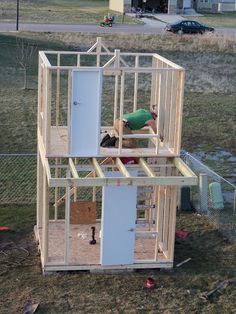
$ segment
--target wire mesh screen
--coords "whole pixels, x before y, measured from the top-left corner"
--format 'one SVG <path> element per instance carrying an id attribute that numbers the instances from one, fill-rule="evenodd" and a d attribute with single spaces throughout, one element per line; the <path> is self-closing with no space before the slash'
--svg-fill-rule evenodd
<path id="1" fill-rule="evenodd" d="M 0 204 L 29 204 L 36 203 L 36 193 L 37 171 L 37 158 L 36 154 L 0 154 Z"/>
<path id="2" fill-rule="evenodd" d="M 219 229 L 221 233 L 229 239 L 236 240 L 236 186 L 232 183 L 220 176 L 198 160 L 195 157 L 188 153 L 184 152 L 181 156 L 185 162 L 194 172 L 198 176 L 199 180 L 198 186 L 192 187 L 191 190 L 191 202 L 195 210 L 196 210 L 201 214 L 207 216 L 211 223 L 213 223 L 217 229 Z"/>

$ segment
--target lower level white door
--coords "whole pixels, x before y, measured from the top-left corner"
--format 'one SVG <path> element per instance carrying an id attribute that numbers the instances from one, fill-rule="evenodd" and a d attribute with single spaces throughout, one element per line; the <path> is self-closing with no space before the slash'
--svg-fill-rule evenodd
<path id="1" fill-rule="evenodd" d="M 101 236 L 101 251 L 100 253 L 102 265 L 109 265 L 132 264 L 134 259 L 135 231 L 136 210 L 137 194 L 137 187 L 131 186 L 108 186 L 103 188 L 103 200 L 102 213 Z M 123 176 L 118 172 L 110 175 L 114 176 Z"/>

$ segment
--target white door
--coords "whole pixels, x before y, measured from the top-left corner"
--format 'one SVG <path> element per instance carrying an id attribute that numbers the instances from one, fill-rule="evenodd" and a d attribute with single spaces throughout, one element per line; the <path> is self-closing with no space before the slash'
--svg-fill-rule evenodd
<path id="1" fill-rule="evenodd" d="M 87 157 L 92 156 L 94 157 L 98 155 L 100 142 L 101 104 L 102 82 L 102 69 L 98 68 L 80 68 L 72 71 L 72 91 L 71 106 L 70 119 L 69 150 L 70 156 L 78 156 Z"/>
<path id="2" fill-rule="evenodd" d="M 132 264 L 134 257 L 135 233 L 136 208 L 137 196 L 137 187 L 131 186 L 108 186 L 103 188 L 103 196 L 101 234 L 101 251 L 100 253 L 102 265 L 109 265 Z M 118 171 L 116 174 L 112 174 L 112 176 L 122 176 Z M 109 176 L 107 172 L 105 176 Z"/>

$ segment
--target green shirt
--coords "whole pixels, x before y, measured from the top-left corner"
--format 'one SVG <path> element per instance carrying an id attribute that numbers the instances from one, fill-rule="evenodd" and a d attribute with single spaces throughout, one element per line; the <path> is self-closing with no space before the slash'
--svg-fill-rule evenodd
<path id="1" fill-rule="evenodd" d="M 152 115 L 148 110 L 142 109 L 140 109 L 136 111 L 131 113 L 125 114 L 123 115 L 123 119 L 127 120 L 128 121 L 128 125 L 131 130 L 137 130 L 141 129 L 145 126 L 146 122 L 152 119 L 153 119 Z"/>

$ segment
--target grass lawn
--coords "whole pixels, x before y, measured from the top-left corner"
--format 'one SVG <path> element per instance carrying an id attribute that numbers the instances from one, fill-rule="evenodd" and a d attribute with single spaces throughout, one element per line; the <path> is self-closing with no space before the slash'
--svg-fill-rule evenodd
<path id="1" fill-rule="evenodd" d="M 87 272 L 57 273 L 50 276 L 42 276 L 37 248 L 33 235 L 33 227 L 35 223 L 35 206 L 0 206 L 0 224 L 10 226 L 11 232 L 0 233 L 0 255 L 1 273 L 0 289 L 1 293 L 0 302 L 1 314 L 22 313 L 27 301 L 40 303 L 36 313 L 72 313 L 76 314 L 81 313 L 138 313 L 142 314 L 151 313 L 171 314 L 194 313 L 235 313 L 236 284 L 232 284 L 213 295 L 212 300 L 204 301 L 201 297 L 202 293 L 213 289 L 214 285 L 225 279 L 235 278 L 235 262 L 236 246 L 225 239 L 207 222 L 206 218 L 193 213 L 179 212 L 177 219 L 177 229 L 190 233 L 186 239 L 176 239 L 175 264 L 191 257 L 189 262 L 171 271 L 157 270 L 118 274 L 91 274 Z M 234 37 L 219 37 L 215 34 L 211 36 L 174 36 L 170 35 L 156 36 L 144 35 L 140 36 L 116 35 L 102 36 L 109 49 L 119 48 L 125 51 L 155 51 L 186 68 L 186 74 L 183 126 L 183 148 L 193 151 L 197 145 L 204 143 L 206 151 L 216 144 L 235 154 L 236 96 L 236 46 Z M 0 132 L 1 152 L 36 152 L 37 74 L 37 55 L 29 72 L 29 89 L 22 90 L 22 74 L 16 61 L 16 41 L 14 35 L 1 35 L 0 58 Z M 96 34 L 27 34 L 21 33 L 20 36 L 32 43 L 37 43 L 39 50 L 56 49 L 65 50 L 69 49 L 86 50 L 95 42 Z M 150 291 L 145 288 L 146 278 L 150 276 L 156 280 L 156 288 Z"/>
<path id="2" fill-rule="evenodd" d="M 213 14 L 203 12 L 202 15 L 204 16 L 192 17 L 188 19 L 195 20 L 196 20 L 204 24 L 217 28 L 236 28 L 236 12 L 232 12 L 216 13 L 211 13 Z"/>
<path id="3" fill-rule="evenodd" d="M 200 297 L 204 292 L 209 291 L 220 281 L 235 278 L 235 262 L 236 246 L 227 242 L 221 235 L 208 224 L 204 218 L 193 213 L 180 212 L 177 217 L 177 229 L 187 231 L 189 235 L 184 239 L 176 238 L 175 260 L 176 264 L 188 258 L 192 260 L 181 267 L 168 271 L 162 270 L 144 270 L 131 273 L 115 274 L 91 274 L 87 272 L 71 272 L 57 273 L 46 276 L 42 275 L 38 253 L 32 230 L 35 223 L 35 208 L 31 206 L 0 207 L 0 220 L 2 224 L 10 227 L 10 232 L 1 233 L 0 251 L 1 271 L 1 280 L 0 284 L 1 296 L 0 300 L 1 314 L 16 313 L 23 313 L 23 309 L 27 302 L 40 303 L 36 313 L 42 314 L 51 313 L 97 313 L 181 313 L 234 313 L 236 292 L 236 287 L 235 283 L 215 293 L 208 302 Z M 152 276 L 156 282 L 156 288 L 150 291 L 145 288 L 146 278 Z"/>
<path id="4" fill-rule="evenodd" d="M 113 11 L 109 11 L 109 0 L 89 0 L 85 1 L 69 0 L 46 0 L 48 1 L 40 0 L 35 1 L 33 0 L 20 0 L 19 18 L 20 22 L 53 23 L 63 23 L 92 24 L 96 24 L 103 20 L 104 15 Z M 10 22 L 14 22 L 16 19 L 16 0 L 1 0 L 0 7 L 0 13 L 1 21 Z M 134 18 L 126 16 L 125 19 L 125 23 L 136 23 Z M 120 23 L 122 20 L 122 15 L 116 12 L 116 23 Z"/>
<path id="5" fill-rule="evenodd" d="M 113 13 L 109 9 L 109 0 L 89 0 L 85 1 L 71 0 L 20 0 L 19 17 L 20 22 L 51 23 L 61 23 L 92 24 L 98 24 L 108 12 Z M 217 13 L 211 14 L 203 12 L 203 16 L 197 17 L 192 17 L 189 19 L 194 19 L 206 24 L 208 24 L 214 27 L 223 27 L 236 28 L 236 12 L 231 12 Z M 0 5 L 0 18 L 2 22 L 16 22 L 16 0 L 1 0 Z M 126 15 L 125 18 L 124 23 L 129 24 L 141 23 Z M 122 23 L 122 15 L 116 12 L 113 12 L 116 18 L 116 23 Z M 189 18 L 185 16 L 184 18 Z"/>

